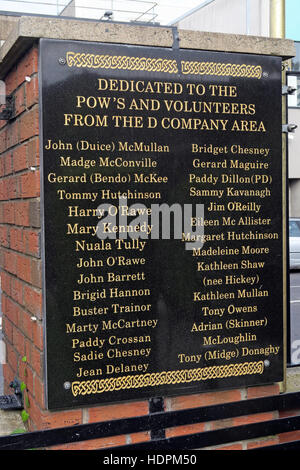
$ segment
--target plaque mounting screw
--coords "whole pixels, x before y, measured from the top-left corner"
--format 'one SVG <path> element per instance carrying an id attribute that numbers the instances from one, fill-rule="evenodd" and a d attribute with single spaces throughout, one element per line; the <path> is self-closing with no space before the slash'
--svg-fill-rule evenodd
<path id="1" fill-rule="evenodd" d="M 263 72 L 263 77 L 266 77 L 266 79 L 269 75 L 269 73 L 267 72 Z"/>
<path id="2" fill-rule="evenodd" d="M 71 387 L 71 383 L 69 382 L 65 382 L 63 385 L 63 386 L 65 390 L 69 390 Z"/>
<path id="3" fill-rule="evenodd" d="M 65 65 L 66 63 L 66 59 L 62 57 L 61 56 L 58 60 L 59 64 L 61 65 Z"/>
<path id="4" fill-rule="evenodd" d="M 270 361 L 269 360 L 265 360 L 264 363 L 265 367 L 269 367 L 270 365 Z"/>

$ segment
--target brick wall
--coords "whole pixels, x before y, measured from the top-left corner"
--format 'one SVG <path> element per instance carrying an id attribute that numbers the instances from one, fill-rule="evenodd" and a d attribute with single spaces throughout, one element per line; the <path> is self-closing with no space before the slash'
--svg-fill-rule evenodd
<path id="1" fill-rule="evenodd" d="M 30 403 L 34 401 L 43 406 L 42 394 L 43 360 L 42 295 L 41 289 L 42 285 L 40 249 L 40 198 L 38 95 L 38 49 L 35 45 L 10 72 L 5 80 L 7 94 L 13 93 L 15 100 L 15 117 L 10 122 L 0 121 L 0 231 L 1 251 L 0 255 L 2 295 L 3 329 L 6 344 L 7 362 L 4 366 L 5 393 L 13 393 L 8 384 L 16 377 L 27 383 Z"/>
<path id="2" fill-rule="evenodd" d="M 6 78 L 7 94 L 14 93 L 16 106 L 15 117 L 8 123 L 0 120 L 0 235 L 1 251 L 0 255 L 2 292 L 3 326 L 7 352 L 7 362 L 4 366 L 5 386 L 5 393 L 12 393 L 9 384 L 15 377 L 26 383 L 28 400 L 24 403 L 29 416 L 27 424 L 29 430 L 45 429 L 131 417 L 148 414 L 149 410 L 148 401 L 101 406 L 57 412 L 50 412 L 45 409 L 44 397 L 42 283 L 40 232 L 40 197 L 38 86 L 38 45 L 34 45 L 13 68 Z M 253 387 L 245 389 L 170 398 L 164 400 L 165 411 L 170 411 L 242 400 L 263 396 L 279 394 L 279 387 L 275 385 L 263 387 Z M 277 417 L 277 413 L 264 413 L 257 415 L 175 428 L 166 430 L 167 437 L 237 425 L 247 422 L 254 422 L 267 420 Z M 149 432 L 121 436 L 56 447 L 61 449 L 91 449 L 150 440 Z M 219 447 L 223 449 L 243 449 L 256 447 L 266 443 L 273 444 L 296 436 L 285 435 Z"/>

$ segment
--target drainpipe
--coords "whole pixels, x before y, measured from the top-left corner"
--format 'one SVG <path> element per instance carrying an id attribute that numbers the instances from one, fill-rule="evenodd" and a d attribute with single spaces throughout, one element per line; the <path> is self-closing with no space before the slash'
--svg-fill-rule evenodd
<path id="1" fill-rule="evenodd" d="M 246 0 L 246 34 L 249 35 L 250 35 L 250 1 L 248 0 Z"/>
<path id="2" fill-rule="evenodd" d="M 285 0 L 270 0 L 270 37 L 277 38 L 285 38 Z"/>

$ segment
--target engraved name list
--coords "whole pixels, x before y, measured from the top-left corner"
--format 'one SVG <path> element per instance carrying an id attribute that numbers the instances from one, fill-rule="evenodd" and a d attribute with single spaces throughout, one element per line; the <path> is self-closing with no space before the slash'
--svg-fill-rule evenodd
<path id="1" fill-rule="evenodd" d="M 282 380 L 283 346 L 283 236 L 281 132 L 281 61 L 277 58 L 234 54 L 129 47 L 76 42 L 41 40 L 41 65 L 42 181 L 46 331 L 47 404 L 50 409 L 159 396 L 166 396 L 273 382 Z"/>

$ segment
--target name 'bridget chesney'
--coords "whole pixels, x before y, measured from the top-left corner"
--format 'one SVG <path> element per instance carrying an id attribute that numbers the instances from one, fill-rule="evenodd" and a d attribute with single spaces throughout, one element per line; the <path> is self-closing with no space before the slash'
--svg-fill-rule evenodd
<path id="1" fill-rule="evenodd" d="M 191 143 L 191 147 L 192 153 L 211 154 L 217 156 L 223 154 L 227 155 L 228 153 L 242 155 L 255 155 L 268 157 L 270 153 L 270 148 L 260 147 L 250 147 L 242 146 L 239 144 L 232 144 L 229 149 L 228 145 L 222 146 L 216 146 L 212 144 L 205 144 Z"/>

